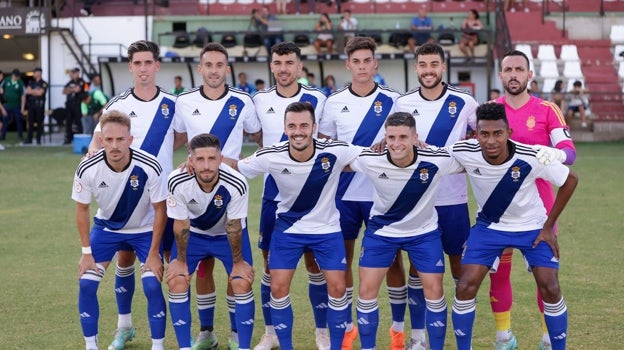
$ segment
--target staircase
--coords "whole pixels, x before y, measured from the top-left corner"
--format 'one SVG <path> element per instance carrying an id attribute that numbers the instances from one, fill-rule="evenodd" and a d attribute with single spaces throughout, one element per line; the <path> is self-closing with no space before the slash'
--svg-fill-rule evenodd
<path id="1" fill-rule="evenodd" d="M 97 68 L 92 63 L 89 55 L 85 52 L 80 44 L 77 40 L 70 28 L 60 28 L 52 27 L 48 30 L 53 33 L 55 32 L 59 34 L 61 38 L 70 51 L 72 55 L 76 60 L 80 66 L 81 70 L 88 73 L 97 72 Z"/>

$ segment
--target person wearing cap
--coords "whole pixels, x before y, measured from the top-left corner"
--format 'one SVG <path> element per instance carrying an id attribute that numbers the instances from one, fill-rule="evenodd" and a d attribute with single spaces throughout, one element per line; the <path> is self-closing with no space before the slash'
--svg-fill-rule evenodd
<path id="1" fill-rule="evenodd" d="M 4 140 L 6 136 L 6 131 L 11 120 L 15 120 L 19 141 L 23 142 L 23 124 L 22 113 L 25 113 L 25 89 L 24 84 L 21 78 L 21 72 L 17 69 L 13 69 L 11 76 L 4 79 L 1 84 L 4 95 L 5 103 L 4 101 L 3 106 L 6 111 L 6 115 L 3 115 L 3 122 L 0 136 L 0 140 Z"/>
<path id="2" fill-rule="evenodd" d="M 32 144 L 34 131 L 36 130 L 36 143 L 40 146 L 42 137 L 45 112 L 45 106 L 46 94 L 48 87 L 48 83 L 42 79 L 42 69 L 38 67 L 33 70 L 33 79 L 28 84 L 25 89 L 27 113 L 27 121 L 28 127 L 26 144 Z"/>
<path id="3" fill-rule="evenodd" d="M 74 132 L 74 128 L 76 128 L 76 133 L 82 133 L 82 128 L 81 119 L 82 115 L 81 110 L 81 97 L 84 90 L 85 82 L 80 76 L 80 69 L 76 67 L 70 71 L 70 80 L 64 87 L 63 94 L 67 96 L 65 105 L 66 107 L 66 117 L 65 121 L 66 131 L 64 142 L 64 144 L 71 144 L 73 139 Z"/>

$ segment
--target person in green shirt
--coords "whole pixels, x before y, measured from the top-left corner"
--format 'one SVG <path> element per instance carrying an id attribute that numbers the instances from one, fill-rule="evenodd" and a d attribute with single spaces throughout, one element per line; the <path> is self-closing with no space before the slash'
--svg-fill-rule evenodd
<path id="1" fill-rule="evenodd" d="M 174 79 L 174 88 L 171 89 L 171 93 L 175 95 L 178 95 L 184 92 L 188 91 L 188 89 L 182 86 L 182 77 L 180 76 L 175 76 Z"/>
<path id="2" fill-rule="evenodd" d="M 0 140 L 4 140 L 6 137 L 7 127 L 11 120 L 15 121 L 17 129 L 19 141 L 23 143 L 23 116 L 26 112 L 25 107 L 26 97 L 24 84 L 21 78 L 21 73 L 18 69 L 14 69 L 10 77 L 5 78 L 0 85 L 1 85 L 5 101 L 3 105 L 6 115 L 4 113 L 2 119 L 3 119 L 2 128 L 0 134 Z"/>

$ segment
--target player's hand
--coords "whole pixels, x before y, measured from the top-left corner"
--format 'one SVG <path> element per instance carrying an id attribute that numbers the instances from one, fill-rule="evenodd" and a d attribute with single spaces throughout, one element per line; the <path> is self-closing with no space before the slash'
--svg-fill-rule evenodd
<path id="1" fill-rule="evenodd" d="M 181 262 L 176 259 L 172 260 L 167 266 L 166 275 L 166 282 L 169 283 L 174 279 L 180 277 L 184 277 L 187 283 L 190 284 L 190 276 L 188 272 L 188 268 L 186 263 Z"/>
<path id="2" fill-rule="evenodd" d="M 542 164 L 547 165 L 554 162 L 558 162 L 563 163 L 567 157 L 564 151 L 554 148 L 541 145 L 534 145 L 533 148 L 539 152 L 536 155 L 537 160 Z"/>
<path id="3" fill-rule="evenodd" d="M 377 143 L 372 145 L 370 148 L 373 152 L 377 153 L 381 153 L 385 150 L 386 146 L 386 144 L 385 139 L 382 139 L 381 141 Z"/>
<path id="4" fill-rule="evenodd" d="M 79 261 L 78 270 L 78 278 L 81 278 L 83 274 L 87 272 L 88 270 L 92 270 L 96 272 L 97 274 L 101 276 L 101 272 L 95 262 L 94 258 L 92 254 L 83 254 L 80 259 Z"/>
<path id="5" fill-rule="evenodd" d="M 142 268 L 141 267 L 141 272 L 144 273 L 150 270 L 155 276 L 159 282 L 162 282 L 163 272 L 163 264 L 161 259 L 158 254 L 149 254 Z"/>
<path id="6" fill-rule="evenodd" d="M 419 149 L 423 149 L 429 146 L 427 143 L 419 139 L 413 144 Z"/>
<path id="7" fill-rule="evenodd" d="M 232 270 L 229 277 L 230 282 L 236 278 L 242 278 L 250 284 L 252 284 L 255 277 L 255 272 L 252 266 L 245 261 L 243 260 L 233 264 Z"/>
<path id="8" fill-rule="evenodd" d="M 194 169 L 190 164 L 190 163 L 187 158 L 187 160 L 181 163 L 178 167 L 178 168 L 180 171 L 180 173 L 183 173 L 185 169 L 188 175 L 193 175 L 194 173 Z"/>
<path id="9" fill-rule="evenodd" d="M 557 238 L 552 228 L 544 227 L 536 238 L 533 243 L 533 248 L 537 247 L 538 244 L 543 241 L 547 243 L 551 248 L 555 257 L 555 258 L 559 259 L 559 247 Z"/>

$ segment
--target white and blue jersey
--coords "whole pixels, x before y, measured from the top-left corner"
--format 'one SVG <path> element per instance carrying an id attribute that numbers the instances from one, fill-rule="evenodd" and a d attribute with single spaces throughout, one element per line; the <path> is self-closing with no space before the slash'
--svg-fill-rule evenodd
<path id="1" fill-rule="evenodd" d="M 186 133 L 189 141 L 195 136 L 202 133 L 211 133 L 219 138 L 221 145 L 221 153 L 226 157 L 239 159 L 243 142 L 243 131 L 253 134 L 259 132 L 261 128 L 257 118 L 252 99 L 246 92 L 227 86 L 225 92 L 220 98 L 213 100 L 204 94 L 202 86 L 181 94 L 176 99 L 176 112 L 173 125 L 175 132 Z"/>
<path id="2" fill-rule="evenodd" d="M 422 96 L 420 88 L 412 90 L 397 98 L 395 110 L 399 112 L 406 112 L 412 114 L 416 121 L 416 128 L 420 139 L 430 145 L 441 147 L 449 146 L 458 141 L 465 139 L 467 130 L 476 130 L 476 116 L 475 112 L 478 104 L 472 96 L 464 91 L 444 84 L 443 93 L 436 100 L 429 100 Z M 467 187 L 465 174 L 450 175 L 442 180 L 436 203 L 437 206 L 443 206 L 467 203 Z"/>
<path id="3" fill-rule="evenodd" d="M 436 211 L 434 206 L 437 189 L 445 175 L 463 172 L 463 167 L 444 149 L 429 147 L 424 149 L 414 149 L 416 155 L 413 163 L 403 168 L 394 165 L 387 150 L 381 154 L 370 151 L 363 151 L 361 155 L 350 164 L 353 170 L 364 173 L 373 184 L 376 191 L 365 235 L 373 234 L 387 237 L 402 238 L 420 235 L 433 231 L 438 228 L 438 220 Z"/>
<path id="4" fill-rule="evenodd" d="M 92 157 L 81 161 L 75 173 L 72 199 L 79 203 L 90 204 L 93 196 L 98 206 L 94 219 L 94 225 L 108 231 L 113 231 L 119 233 L 140 233 L 152 231 L 154 219 L 152 203 L 164 201 L 167 196 L 165 182 L 161 179 L 162 169 L 156 158 L 146 152 L 131 147 L 131 159 L 129 165 L 121 172 L 116 172 L 107 164 L 105 151 L 101 150 Z"/>
<path id="5" fill-rule="evenodd" d="M 284 130 L 284 120 L 286 107 L 294 102 L 309 102 L 315 109 L 315 118 L 318 123 L 326 101 L 326 96 L 321 90 L 307 86 L 299 84 L 299 89 L 297 93 L 291 97 L 284 97 L 279 94 L 276 86 L 256 92 L 253 96 L 253 101 L 256 109 L 256 113 L 261 125 L 263 138 L 262 142 L 265 147 L 287 140 Z M 272 177 L 268 174 L 265 178 L 263 194 L 263 199 L 279 201 L 277 188 Z"/>
<path id="6" fill-rule="evenodd" d="M 322 134 L 338 140 L 351 143 L 358 146 L 369 147 L 381 141 L 385 134 L 384 124 L 388 116 L 394 112 L 394 105 L 399 93 L 389 88 L 376 84 L 374 89 L 366 96 L 359 96 L 355 94 L 349 85 L 335 92 L 328 97 L 319 123 L 318 132 Z M 374 189 L 363 173 L 344 172 L 341 176 L 337 198 L 348 201 L 372 201 Z"/>
<path id="7" fill-rule="evenodd" d="M 538 192 L 535 180 L 539 178 L 546 180 L 560 187 L 566 180 L 570 170 L 564 165 L 557 162 L 546 165 L 540 164 L 535 156 L 537 152 L 530 146 L 512 141 L 508 141 L 510 153 L 509 159 L 500 165 L 489 164 L 483 157 L 481 147 L 476 139 L 457 142 L 451 149 L 453 157 L 464 167 L 469 177 L 475 198 L 478 204 L 477 223 L 492 229 L 501 231 L 516 232 L 535 230 L 541 229 L 547 218 L 546 211 Z"/>
<path id="8" fill-rule="evenodd" d="M 289 142 L 287 141 L 260 149 L 251 156 L 238 162 L 239 171 L 248 178 L 267 173 L 275 178 L 281 198 L 278 204 L 276 218 L 275 230 L 288 233 L 303 234 L 323 234 L 340 232 L 339 213 L 336 208 L 335 199 L 339 176 L 343 169 L 347 165 L 361 153 L 361 148 L 343 142 L 323 139 L 314 141 L 314 154 L 309 160 L 301 162 L 293 160 L 289 152 Z"/>
<path id="9" fill-rule="evenodd" d="M 132 146 L 148 152 L 156 157 L 163 168 L 165 174 L 169 174 L 173 169 L 173 157 L 174 137 L 172 123 L 175 112 L 175 104 L 176 96 L 158 87 L 158 92 L 152 100 L 146 101 L 139 98 L 133 93 L 134 88 L 130 88 L 119 95 L 111 99 L 104 108 L 104 112 L 112 110 L 117 110 L 127 114 L 130 118 L 131 122 L 131 133 L 133 136 L 133 141 Z M 101 132 L 99 123 L 94 131 Z"/>
<path id="10" fill-rule="evenodd" d="M 167 199 L 167 213 L 169 217 L 178 220 L 190 219 L 191 232 L 211 236 L 226 236 L 225 224 L 228 219 L 240 219 L 245 230 L 248 205 L 248 184 L 244 177 L 226 164 L 222 163 L 219 167 L 219 179 L 210 193 L 205 192 L 198 183 L 194 175 L 190 175 L 185 172 L 174 171 L 169 175 L 168 182 L 169 195 Z"/>

